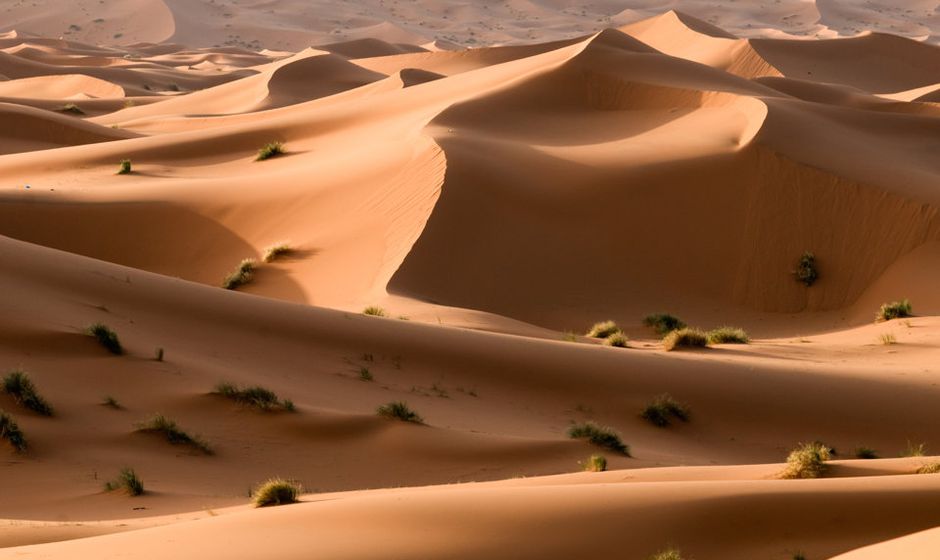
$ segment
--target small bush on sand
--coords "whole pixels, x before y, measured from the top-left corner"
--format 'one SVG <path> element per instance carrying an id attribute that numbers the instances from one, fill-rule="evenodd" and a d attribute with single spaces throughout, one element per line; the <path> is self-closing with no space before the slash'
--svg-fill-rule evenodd
<path id="1" fill-rule="evenodd" d="M 191 436 L 179 427 L 176 422 L 160 414 L 156 414 L 148 420 L 137 425 L 137 430 L 144 433 L 151 433 L 161 435 L 170 443 L 174 445 L 186 445 L 198 450 L 206 454 L 211 454 L 212 452 L 207 442 L 196 436 Z"/>
<path id="2" fill-rule="evenodd" d="M 935 474 L 940 473 L 940 463 L 930 463 L 922 466 L 915 472 L 918 474 Z"/>
<path id="3" fill-rule="evenodd" d="M 902 456 L 907 457 L 919 457 L 927 455 L 927 447 L 925 442 L 918 443 L 916 444 L 908 440 L 907 446 L 904 452 L 902 452 Z"/>
<path id="4" fill-rule="evenodd" d="M 220 383 L 215 388 L 214 393 L 243 405 L 250 406 L 265 411 L 271 411 L 277 409 L 281 409 L 288 410 L 287 406 L 290 401 L 286 400 L 282 402 L 275 393 L 265 388 L 258 386 L 254 386 L 243 388 L 237 386 L 229 383 Z"/>
<path id="5" fill-rule="evenodd" d="M 670 425 L 672 419 L 676 419 L 686 423 L 689 419 L 690 413 L 688 407 L 680 403 L 668 394 L 663 394 L 658 396 L 644 408 L 640 416 L 657 427 L 666 427 Z"/>
<path id="6" fill-rule="evenodd" d="M 363 381 L 373 381 L 374 377 L 369 368 L 362 365 L 359 370 L 359 379 Z"/>
<path id="7" fill-rule="evenodd" d="M 424 422 L 421 416 L 409 408 L 406 402 L 398 401 L 388 403 L 377 408 L 377 414 L 384 417 L 412 423 L 421 424 Z"/>
<path id="8" fill-rule="evenodd" d="M 267 248 L 264 253 L 263 260 L 266 263 L 270 263 L 278 259 L 278 258 L 288 256 L 293 252 L 293 249 L 288 242 L 281 242 Z"/>
<path id="9" fill-rule="evenodd" d="M 129 174 L 132 172 L 132 164 L 131 160 L 127 159 L 123 159 L 119 165 L 119 171 L 116 173 L 120 175 Z"/>
<path id="10" fill-rule="evenodd" d="M 80 108 L 79 106 L 74 103 L 67 103 L 56 110 L 59 112 L 72 114 L 77 115 L 84 115 L 85 111 Z"/>
<path id="11" fill-rule="evenodd" d="M 790 453 L 787 459 L 787 466 L 780 476 L 786 479 L 797 479 L 818 478 L 824 475 L 827 469 L 825 462 L 831 458 L 832 449 L 821 442 L 802 443 Z"/>
<path id="12" fill-rule="evenodd" d="M 95 323 L 88 327 L 87 334 L 95 338 L 99 344 L 113 354 L 118 355 L 122 355 L 124 351 L 116 332 L 107 326 L 101 323 Z"/>
<path id="13" fill-rule="evenodd" d="M 879 335 L 879 339 L 880 344 L 888 346 L 897 344 L 897 338 L 891 333 L 883 333 Z"/>
<path id="14" fill-rule="evenodd" d="M 131 496 L 141 496 L 144 492 L 144 486 L 142 480 L 138 477 L 133 469 L 127 467 L 122 469 L 115 481 L 110 481 L 105 483 L 105 487 L 106 491 L 122 490 Z"/>
<path id="15" fill-rule="evenodd" d="M 607 346 L 622 348 L 627 348 L 629 339 L 626 335 L 621 332 L 617 332 L 609 336 L 604 339 L 603 344 Z"/>
<path id="16" fill-rule="evenodd" d="M 24 435 L 13 418 L 10 414 L 0 409 L 0 440 L 5 440 L 12 446 L 15 451 L 20 452 L 25 452 L 27 448 L 27 442 Z"/>
<path id="17" fill-rule="evenodd" d="M 653 328 L 659 335 L 665 335 L 675 330 L 681 329 L 687 326 L 681 319 L 669 314 L 657 313 L 651 314 L 644 318 L 643 322 L 645 326 Z"/>
<path id="18" fill-rule="evenodd" d="M 595 454 L 592 455 L 584 462 L 583 467 L 585 471 L 592 472 L 603 472 L 607 470 L 607 459 L 603 455 Z"/>
<path id="19" fill-rule="evenodd" d="M 815 256 L 812 252 L 804 252 L 798 261 L 797 268 L 794 272 L 794 274 L 797 279 L 808 287 L 813 285 L 818 278 L 818 273 Z"/>
<path id="20" fill-rule="evenodd" d="M 712 330 L 707 333 L 707 342 L 710 344 L 747 344 L 751 341 L 748 335 L 743 329 L 732 327 L 724 326 Z"/>
<path id="21" fill-rule="evenodd" d="M 912 305 L 908 299 L 882 304 L 876 316 L 876 321 L 881 322 L 888 321 L 893 319 L 911 317 L 912 315 Z"/>
<path id="22" fill-rule="evenodd" d="M 855 449 L 855 457 L 859 459 L 877 459 L 878 457 L 877 452 L 873 449 L 869 447 L 864 446 L 860 446 Z"/>
<path id="23" fill-rule="evenodd" d="M 368 306 L 363 310 L 363 314 L 371 316 L 382 317 L 386 317 L 387 315 L 386 311 L 382 307 L 376 306 Z"/>
<path id="24" fill-rule="evenodd" d="M 302 493 L 302 489 L 300 485 L 290 481 L 280 478 L 273 478 L 261 484 L 255 491 L 253 500 L 256 507 L 263 507 L 276 506 L 290 504 L 298 502 L 297 497 Z"/>
<path id="25" fill-rule="evenodd" d="M 2 387 L 3 391 L 11 396 L 18 404 L 43 416 L 51 416 L 53 413 L 52 407 L 39 395 L 35 387 L 25 372 L 16 370 L 9 373 L 3 380 Z"/>
<path id="26" fill-rule="evenodd" d="M 257 267 L 256 261 L 250 257 L 242 260 L 237 269 L 224 278 L 222 283 L 222 287 L 229 290 L 234 290 L 243 285 L 247 284 L 252 280 L 254 271 Z"/>
<path id="27" fill-rule="evenodd" d="M 672 351 L 676 349 L 683 348 L 706 347 L 708 342 L 707 335 L 701 330 L 688 327 L 673 331 L 666 335 L 663 340 L 664 349 L 667 351 Z"/>
<path id="28" fill-rule="evenodd" d="M 115 397 L 107 395 L 102 399 L 101 405 L 117 410 L 123 409 L 123 407 Z"/>
<path id="29" fill-rule="evenodd" d="M 600 426 L 593 422 L 585 422 L 571 425 L 568 430 L 568 436 L 573 439 L 586 439 L 591 444 L 630 456 L 629 447 L 623 443 L 618 433 L 612 428 L 604 426 Z"/>
<path id="30" fill-rule="evenodd" d="M 672 548 L 668 548 L 650 556 L 648 560 L 684 560 L 681 553 L 678 549 Z"/>
<path id="31" fill-rule="evenodd" d="M 276 141 L 264 145 L 257 153 L 256 161 L 263 161 L 284 154 L 285 152 L 284 144 L 282 142 Z"/>
<path id="32" fill-rule="evenodd" d="M 592 338 L 600 338 L 602 339 L 607 338 L 615 334 L 622 332 L 621 330 L 614 321 L 604 321 L 593 325 L 588 331 L 585 336 Z"/>

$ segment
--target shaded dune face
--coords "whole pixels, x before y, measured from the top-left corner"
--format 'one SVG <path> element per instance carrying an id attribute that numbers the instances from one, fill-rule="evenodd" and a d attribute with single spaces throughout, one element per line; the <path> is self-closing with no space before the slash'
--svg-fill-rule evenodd
<path id="1" fill-rule="evenodd" d="M 940 342 L 940 106 L 937 102 L 939 55 L 930 26 L 894 12 L 883 16 L 910 38 L 873 33 L 850 38 L 795 40 L 793 36 L 846 34 L 857 12 L 831 2 L 740 6 L 719 16 L 705 2 L 682 1 L 704 17 L 603 3 L 583 8 L 556 2 L 394 4 L 397 19 L 441 21 L 437 41 L 425 40 L 419 29 L 358 16 L 332 34 L 307 23 L 317 2 L 238 3 L 133 0 L 104 15 L 78 1 L 70 33 L 0 33 L 0 377 L 21 369 L 52 409 L 46 416 L 13 390 L 0 389 L 0 422 L 15 421 L 29 446 L 0 439 L 0 531 L 0 558 L 538 558 L 548 560 L 603 556 L 645 559 L 674 545 L 687 558 L 882 558 L 936 550 L 937 488 L 931 455 L 940 440 L 936 357 Z M 717 342 L 670 352 L 644 316 L 671 312 L 693 328 L 740 327 L 748 345 Z M 832 451 L 817 480 L 782 480 L 787 452 L 801 442 Z M 274 476 L 303 486 L 299 505 L 255 510 L 248 504 L 258 485 Z M 911 299 L 915 316 L 873 323 L 880 306 Z M 138 498 L 109 486 L 129 466 L 145 484 Z M 58 1 L 48 0 L 31 25 L 50 30 L 62 25 Z M 811 251 L 818 276 L 810 287 L 795 275 L 800 257 Z M 617 322 L 607 343 L 579 335 L 605 319 Z M 442 38 L 473 28 L 476 44 L 514 43 L 467 49 Z M 742 34 L 745 14 L 763 27 Z M 23 21 L 23 8 L 10 6 L 10 21 Z M 335 5 L 340 23 L 352 8 Z"/>

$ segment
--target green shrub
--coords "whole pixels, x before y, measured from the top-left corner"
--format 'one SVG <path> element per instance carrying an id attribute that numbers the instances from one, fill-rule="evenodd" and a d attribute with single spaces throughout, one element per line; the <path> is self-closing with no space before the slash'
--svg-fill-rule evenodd
<path id="1" fill-rule="evenodd" d="M 0 440 L 6 440 L 12 446 L 14 450 L 21 453 L 26 451 L 27 447 L 27 442 L 23 433 L 12 416 L 8 413 L 0 409 Z"/>
<path id="2" fill-rule="evenodd" d="M 297 497 L 302 493 L 302 489 L 300 485 L 290 481 L 280 478 L 272 478 L 260 485 L 254 492 L 254 501 L 255 507 L 263 507 L 276 506 L 290 504 L 298 502 Z"/>
<path id="3" fill-rule="evenodd" d="M 18 404 L 43 416 L 51 416 L 53 413 L 52 407 L 38 394 L 35 387 L 25 372 L 16 370 L 9 373 L 3 380 L 2 388 L 4 392 L 10 395 Z"/>
<path id="4" fill-rule="evenodd" d="M 282 242 L 267 248 L 264 253 L 263 260 L 266 264 L 272 262 L 281 257 L 290 255 L 294 250 L 287 242 Z"/>
<path id="5" fill-rule="evenodd" d="M 915 472 L 918 474 L 935 474 L 940 473 L 940 463 L 930 463 L 922 466 Z"/>
<path id="6" fill-rule="evenodd" d="M 824 475 L 827 469 L 825 462 L 831 458 L 832 449 L 818 441 L 809 443 L 801 444 L 788 455 L 786 468 L 781 474 L 781 478 L 790 479 L 797 479 L 818 478 Z"/>
<path id="7" fill-rule="evenodd" d="M 607 459 L 603 455 L 595 454 L 589 457 L 583 465 L 585 471 L 592 472 L 603 472 L 607 470 Z"/>
<path id="8" fill-rule="evenodd" d="M 912 317 L 912 305 L 908 299 L 902 299 L 904 300 L 882 304 L 876 316 L 876 321 L 881 322 L 899 318 Z"/>
<path id="9" fill-rule="evenodd" d="M 58 112 L 74 114 L 75 115 L 83 115 L 86 113 L 79 106 L 74 103 L 67 103 L 57 109 Z"/>
<path id="10" fill-rule="evenodd" d="M 285 152 L 284 144 L 280 141 L 276 141 L 265 144 L 257 153 L 256 161 L 263 161 L 284 154 Z"/>
<path id="11" fill-rule="evenodd" d="M 592 338 L 607 338 L 615 334 L 622 332 L 621 330 L 614 321 L 604 321 L 593 325 L 588 331 L 585 336 Z"/>
<path id="12" fill-rule="evenodd" d="M 410 409 L 406 403 L 401 401 L 396 401 L 388 403 L 377 408 L 377 414 L 384 417 L 419 424 L 424 424 L 422 417 Z"/>
<path id="13" fill-rule="evenodd" d="M 855 457 L 859 459 L 877 459 L 878 457 L 877 453 L 874 449 L 864 446 L 860 446 L 855 449 Z"/>
<path id="14" fill-rule="evenodd" d="M 363 381 L 373 381 L 374 377 L 368 367 L 361 366 L 359 372 L 359 379 Z"/>
<path id="15" fill-rule="evenodd" d="M 131 160 L 127 159 L 123 159 L 120 163 L 119 171 L 116 173 L 120 175 L 129 174 L 132 172 L 132 165 Z"/>
<path id="16" fill-rule="evenodd" d="M 86 331 L 88 335 L 94 337 L 98 342 L 103 347 L 113 354 L 120 355 L 124 353 L 124 350 L 115 331 L 101 323 L 94 323 Z"/>
<path id="17" fill-rule="evenodd" d="M 368 306 L 363 310 L 363 314 L 371 316 L 382 317 L 387 317 L 386 311 L 382 307 L 376 306 Z"/>
<path id="18" fill-rule="evenodd" d="M 220 383 L 215 388 L 214 393 L 229 399 L 243 405 L 250 406 L 265 411 L 271 411 L 279 408 L 287 410 L 287 405 L 290 401 L 286 400 L 282 402 L 275 393 L 265 388 L 258 386 L 252 386 L 244 388 L 228 383 Z"/>
<path id="19" fill-rule="evenodd" d="M 108 491 L 122 490 L 131 496 L 141 496 L 144 492 L 144 485 L 133 469 L 127 467 L 122 469 L 115 481 L 110 481 L 105 483 L 105 489 Z"/>
<path id="20" fill-rule="evenodd" d="M 222 287 L 229 290 L 234 290 L 252 280 L 257 264 L 255 260 L 251 258 L 247 258 L 242 260 L 237 269 L 223 279 Z"/>
<path id="21" fill-rule="evenodd" d="M 666 427 L 670 425 L 672 417 L 686 423 L 689 419 L 690 413 L 688 407 L 678 402 L 668 394 L 663 394 L 658 396 L 651 402 L 647 405 L 641 413 L 641 417 L 658 427 Z"/>
<path id="22" fill-rule="evenodd" d="M 661 551 L 650 556 L 648 560 L 684 560 L 680 550 L 674 548 L 670 548 Z"/>
<path id="23" fill-rule="evenodd" d="M 664 350 L 670 351 L 681 348 L 706 347 L 708 340 L 707 335 L 701 330 L 688 327 L 673 331 L 666 335 L 663 340 Z"/>
<path id="24" fill-rule="evenodd" d="M 612 428 L 598 425 L 594 422 L 574 423 L 568 430 L 568 436 L 573 439 L 586 439 L 591 444 L 630 456 L 629 447 L 623 443 L 618 433 Z"/>
<path id="25" fill-rule="evenodd" d="M 609 336 L 604 339 L 603 344 L 607 346 L 623 348 L 627 348 L 629 339 L 626 335 L 621 332 L 617 332 Z"/>
<path id="26" fill-rule="evenodd" d="M 152 416 L 148 421 L 137 424 L 137 430 L 143 433 L 151 433 L 161 435 L 170 443 L 174 445 L 186 445 L 198 450 L 206 454 L 212 454 L 211 449 L 206 441 L 198 437 L 191 436 L 179 427 L 176 422 L 160 414 Z"/>
<path id="27" fill-rule="evenodd" d="M 818 277 L 815 255 L 811 252 L 804 252 L 798 261 L 797 268 L 794 273 L 797 279 L 808 287 L 814 284 Z"/>
<path id="28" fill-rule="evenodd" d="M 732 327 L 724 326 L 712 330 L 707 333 L 707 342 L 710 344 L 747 344 L 751 341 L 748 335 L 743 329 Z"/>
<path id="29" fill-rule="evenodd" d="M 651 314 L 644 318 L 643 324 L 654 329 L 660 335 L 665 335 L 675 330 L 681 329 L 687 326 L 681 319 L 669 314 L 656 313 Z"/>

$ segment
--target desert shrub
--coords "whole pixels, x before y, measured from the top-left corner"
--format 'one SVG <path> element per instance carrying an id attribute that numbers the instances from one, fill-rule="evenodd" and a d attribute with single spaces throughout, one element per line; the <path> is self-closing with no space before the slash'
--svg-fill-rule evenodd
<path id="1" fill-rule="evenodd" d="M 237 269 L 224 278 L 221 286 L 226 289 L 233 290 L 251 281 L 257 265 L 256 261 L 250 257 L 242 260 Z"/>
<path id="2" fill-rule="evenodd" d="M 79 106 L 74 103 L 67 103 L 56 110 L 59 112 L 66 113 L 77 115 L 84 115 L 85 111 L 80 108 Z"/>
<path id="3" fill-rule="evenodd" d="M 568 430 L 568 436 L 573 439 L 585 439 L 591 444 L 630 456 L 629 447 L 623 443 L 618 433 L 612 428 L 604 426 L 600 426 L 593 422 L 585 422 L 571 425 Z"/>
<path id="4" fill-rule="evenodd" d="M 27 448 L 27 442 L 25 436 L 12 416 L 8 413 L 0 409 L 0 440 L 6 440 L 13 448 L 16 452 L 24 452 Z"/>
<path id="5" fill-rule="evenodd" d="M 281 242 L 267 248 L 264 253 L 263 260 L 266 264 L 272 262 L 281 257 L 290 255 L 293 251 L 293 249 L 289 243 Z"/>
<path id="6" fill-rule="evenodd" d="M 277 141 L 265 144 L 262 148 L 260 148 L 257 154 L 256 161 L 262 161 L 284 154 L 285 152 L 284 143 Z"/>
<path id="7" fill-rule="evenodd" d="M 592 338 L 607 338 L 615 334 L 622 332 L 621 330 L 614 321 L 605 321 L 594 324 L 588 331 L 585 336 Z"/>
<path id="8" fill-rule="evenodd" d="M 603 344 L 607 346 L 623 348 L 627 348 L 629 339 L 626 335 L 621 332 L 617 332 L 605 338 Z"/>
<path id="9" fill-rule="evenodd" d="M 161 435 L 170 443 L 174 445 L 186 445 L 201 451 L 206 454 L 211 454 L 212 452 L 207 442 L 197 436 L 192 436 L 180 428 L 176 422 L 160 414 L 156 414 L 148 420 L 137 425 L 137 430 L 144 433 L 151 433 Z"/>
<path id="10" fill-rule="evenodd" d="M 118 173 L 120 175 L 129 174 L 132 172 L 132 163 L 130 159 L 124 159 L 120 161 Z"/>
<path id="11" fill-rule="evenodd" d="M 831 458 L 832 449 L 818 441 L 809 443 L 801 444 L 790 453 L 787 458 L 787 466 L 781 474 L 782 479 L 797 479 L 818 478 L 824 475 L 827 469 L 825 462 Z"/>
<path id="12" fill-rule="evenodd" d="M 594 454 L 587 459 L 583 465 L 585 471 L 594 472 L 602 472 L 607 470 L 607 459 L 602 455 Z"/>
<path id="13" fill-rule="evenodd" d="M 940 463 L 929 463 L 921 466 L 916 472 L 918 474 L 935 474 L 940 473 Z"/>
<path id="14" fill-rule="evenodd" d="M 649 558 L 649 560 L 683 560 L 683 557 L 678 549 L 672 548 L 668 548 L 652 555 Z"/>
<path id="15" fill-rule="evenodd" d="M 668 394 L 663 394 L 658 396 L 644 408 L 640 416 L 657 427 L 665 427 L 669 426 L 673 418 L 686 423 L 689 419 L 690 413 L 688 407 L 680 403 Z"/>
<path id="16" fill-rule="evenodd" d="M 925 456 L 927 452 L 927 447 L 925 442 L 918 443 L 916 444 L 908 440 L 906 448 L 904 452 L 902 452 L 902 456 L 907 457 L 916 457 Z"/>
<path id="17" fill-rule="evenodd" d="M 142 480 L 138 477 L 133 469 L 126 467 L 121 470 L 116 481 L 110 481 L 105 483 L 105 489 L 108 491 L 122 490 L 131 496 L 141 496 L 144 492 L 144 486 Z"/>
<path id="18" fill-rule="evenodd" d="M 912 317 L 912 305 L 908 299 L 902 299 L 904 300 L 882 304 L 876 316 L 876 321 L 881 322 L 899 318 Z"/>
<path id="19" fill-rule="evenodd" d="M 706 347 L 708 340 L 707 335 L 701 330 L 688 327 L 673 331 L 666 335 L 663 340 L 664 350 L 671 351 L 680 348 Z"/>
<path id="20" fill-rule="evenodd" d="M 687 326 L 682 320 L 670 314 L 656 313 L 651 314 L 644 318 L 643 324 L 654 329 L 659 335 L 665 335 L 675 330 L 681 329 Z"/>
<path id="21" fill-rule="evenodd" d="M 281 478 L 273 478 L 261 484 L 255 491 L 253 500 L 256 507 L 263 507 L 276 506 L 290 504 L 298 502 L 297 498 L 302 491 L 301 485 Z"/>
<path id="22" fill-rule="evenodd" d="M 95 323 L 88 327 L 87 334 L 95 338 L 99 344 L 113 354 L 120 355 L 124 353 L 124 350 L 115 331 L 101 323 Z"/>
<path id="23" fill-rule="evenodd" d="M 859 459 L 877 459 L 878 457 L 877 453 L 874 449 L 864 446 L 860 446 L 855 449 L 855 457 Z"/>
<path id="24" fill-rule="evenodd" d="M 368 306 L 363 310 L 363 314 L 371 316 L 382 317 L 386 317 L 387 315 L 386 311 L 382 307 L 376 306 Z"/>
<path id="25" fill-rule="evenodd" d="M 2 388 L 4 392 L 10 395 L 18 404 L 43 416 L 51 416 L 53 413 L 52 407 L 39 395 L 34 385 L 25 372 L 17 370 L 9 373 L 3 380 Z"/>
<path id="26" fill-rule="evenodd" d="M 401 401 L 394 401 L 381 406 L 377 408 L 377 414 L 380 416 L 418 424 L 422 424 L 424 422 L 421 416 L 409 408 L 405 402 Z"/>
<path id="27" fill-rule="evenodd" d="M 363 381 L 373 381 L 374 377 L 368 367 L 361 366 L 359 370 L 359 379 Z"/>
<path id="28" fill-rule="evenodd" d="M 115 397 L 108 395 L 106 395 L 101 402 L 102 406 L 106 406 L 113 409 L 118 410 L 123 409 L 123 407 Z"/>
<path id="29" fill-rule="evenodd" d="M 732 327 L 724 326 L 712 330 L 707 333 L 707 342 L 710 344 L 747 344 L 751 341 L 748 335 L 743 329 Z"/>
<path id="30" fill-rule="evenodd" d="M 811 252 L 804 252 L 798 261 L 797 268 L 794 273 L 797 279 L 808 287 L 814 284 L 818 277 L 818 271 L 816 265 L 816 260 L 815 255 Z"/>
<path id="31" fill-rule="evenodd" d="M 244 388 L 228 383 L 220 383 L 215 388 L 214 393 L 222 396 L 243 405 L 250 406 L 261 410 L 268 411 L 274 410 L 279 408 L 287 410 L 287 405 L 290 401 L 286 400 L 282 402 L 275 393 L 265 388 L 258 386 L 252 386 Z"/>
<path id="32" fill-rule="evenodd" d="M 897 342 L 896 337 L 891 333 L 882 333 L 879 337 L 879 342 L 883 345 L 889 346 L 890 345 L 895 345 Z"/>

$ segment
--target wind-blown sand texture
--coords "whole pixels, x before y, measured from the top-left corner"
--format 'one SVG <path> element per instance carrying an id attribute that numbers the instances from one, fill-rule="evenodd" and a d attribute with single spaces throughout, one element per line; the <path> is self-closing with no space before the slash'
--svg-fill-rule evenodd
<path id="1" fill-rule="evenodd" d="M 104 13 L 95 2 L 39 1 L 7 5 L 0 51 L 0 373 L 24 369 L 55 412 L 41 417 L 0 391 L 0 405 L 22 428 L 30 447 L 18 454 L 0 441 L 0 558 L 497 559 L 645 558 L 672 545 L 696 560 L 935 558 L 940 552 L 940 475 L 914 472 L 940 460 L 940 369 L 940 49 L 936 43 L 936 1 L 848 9 L 833 2 L 738 2 L 740 10 L 713 12 L 706 2 L 672 2 L 685 10 L 654 14 L 660 2 L 618 12 L 610 1 L 581 10 L 558 2 L 465 3 L 336 3 L 335 21 L 306 26 L 319 2 L 237 3 L 136 0 Z M 695 327 L 741 326 L 752 343 L 668 352 L 642 318 L 669 311 Z M 796 444 L 817 439 L 837 452 L 823 479 L 782 480 L 783 460 Z M 275 475 L 303 483 L 301 504 L 259 510 L 250 506 L 251 488 Z M 213 393 L 219 382 L 267 387 L 297 410 L 253 410 Z M 615 428 L 630 447 L 630 457 L 566 437 L 570 423 L 590 421 Z M 643 406 L 665 392 L 691 407 L 690 420 L 659 429 L 640 417 Z M 137 429 L 158 412 L 208 443 L 211 454 Z M 611 318 L 631 337 L 626 350 L 573 335 Z M 102 488 L 126 466 L 134 467 L 148 491 L 136 499 Z M 378 405 L 405 400 L 425 424 L 398 422 L 375 415 Z M 118 334 L 126 353 L 114 356 L 84 332 L 102 322 Z M 873 323 L 881 303 L 910 298 L 915 317 Z M 816 256 L 820 279 L 808 288 L 792 274 L 805 251 Z M 220 283 L 247 258 L 257 261 L 246 283 L 228 291 Z M 607 456 L 609 472 L 580 472 L 592 452 Z M 225 34 L 247 32 L 269 50 L 251 51 Z M 259 148 L 280 141 L 286 153 L 256 162 Z M 463 50 L 441 40 L 468 43 L 467 26 L 479 44 L 511 43 Z M 858 446 L 874 448 L 881 459 L 854 459 Z M 281 243 L 289 250 L 265 263 L 265 249 Z M 385 318 L 361 313 L 367 306 L 381 306 Z M 922 442 L 927 456 L 903 456 Z"/>

